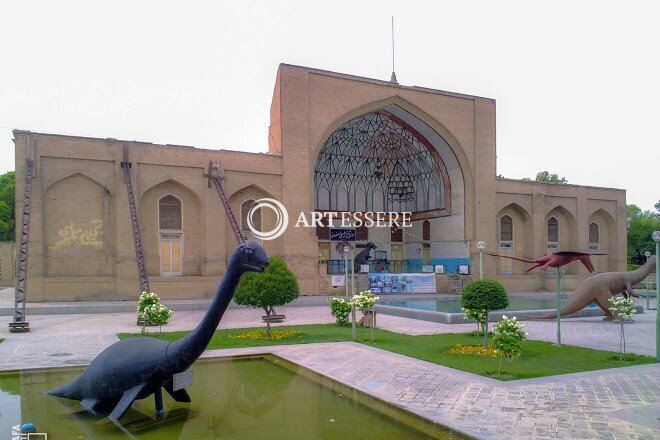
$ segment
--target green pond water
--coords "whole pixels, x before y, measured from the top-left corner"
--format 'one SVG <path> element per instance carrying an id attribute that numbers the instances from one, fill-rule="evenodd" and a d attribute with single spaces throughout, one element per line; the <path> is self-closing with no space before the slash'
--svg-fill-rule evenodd
<path id="1" fill-rule="evenodd" d="M 419 310 L 424 310 L 451 313 L 462 313 L 460 300 L 418 300 L 381 301 L 379 304 L 390 306 L 408 308 Z M 556 299 L 513 298 L 509 297 L 509 306 L 502 310 L 511 311 L 534 310 L 556 309 Z M 566 299 L 561 299 L 561 305 L 565 303 Z"/>
<path id="2" fill-rule="evenodd" d="M 260 439 L 264 440 L 291 439 L 458 439 L 464 437 L 439 426 L 274 356 L 258 356 L 200 360 L 193 365 L 193 386 L 188 389 L 193 403 L 176 403 L 164 392 L 166 415 L 156 419 L 153 397 L 135 402 L 118 427 L 102 415 L 93 416 L 83 410 L 76 401 L 43 395 L 45 391 L 65 383 L 81 373 L 82 368 L 60 368 L 0 373 L 0 438 L 11 438 L 12 426 L 33 422 L 39 432 L 46 432 L 49 440 L 93 439 Z"/>

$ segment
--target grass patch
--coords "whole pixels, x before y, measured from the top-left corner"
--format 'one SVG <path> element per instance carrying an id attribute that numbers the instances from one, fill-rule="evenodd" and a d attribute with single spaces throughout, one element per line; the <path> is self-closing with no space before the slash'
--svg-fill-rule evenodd
<path id="1" fill-rule="evenodd" d="M 642 364 L 653 363 L 655 358 L 639 355 L 627 355 L 626 361 L 618 361 L 618 353 L 571 346 L 556 347 L 552 343 L 525 339 L 522 346 L 522 356 L 510 362 L 504 359 L 502 367 L 502 380 L 513 380 L 556 375 Z M 464 371 L 488 377 L 496 375 L 499 368 L 499 358 L 476 356 L 472 354 L 449 354 L 448 350 L 457 345 L 479 345 L 483 340 L 483 335 L 464 333 L 410 336 L 374 328 L 374 343 L 371 342 L 371 333 L 369 329 L 359 327 L 356 342 Z M 217 349 L 328 342 L 351 341 L 351 328 L 338 326 L 333 324 L 317 324 L 294 326 L 277 326 L 277 332 L 300 332 L 281 340 L 242 338 L 238 335 L 263 330 L 258 328 L 225 329 L 216 331 L 207 349 Z M 160 338 L 164 340 L 177 340 L 189 332 L 163 332 Z M 123 333 L 118 335 L 120 339 L 139 336 L 139 333 L 127 334 Z M 147 336 L 159 337 L 156 332 Z"/>

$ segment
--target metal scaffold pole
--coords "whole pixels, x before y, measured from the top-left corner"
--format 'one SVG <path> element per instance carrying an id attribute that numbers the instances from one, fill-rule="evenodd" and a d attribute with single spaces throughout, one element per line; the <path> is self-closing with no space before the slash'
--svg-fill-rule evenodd
<path id="1" fill-rule="evenodd" d="M 143 246 L 141 238 L 137 210 L 134 193 L 131 175 L 132 164 L 128 159 L 128 145 L 124 144 L 124 160 L 120 164 L 123 171 L 123 179 L 127 188 L 129 209 L 132 225 L 132 229 L 135 247 L 136 259 L 141 292 L 150 291 L 149 282 L 145 262 Z"/>
<path id="2" fill-rule="evenodd" d="M 29 324 L 26 320 L 27 285 L 28 265 L 28 255 L 30 224 L 31 194 L 32 179 L 34 167 L 33 160 L 27 158 L 25 168 L 25 179 L 22 218 L 20 234 L 18 242 L 16 274 L 15 295 L 13 322 L 9 323 L 9 332 L 30 332 Z"/>
<path id="3" fill-rule="evenodd" d="M 239 225 L 234 215 L 223 188 L 221 182 L 222 178 L 219 174 L 219 164 L 209 161 L 208 173 L 204 176 L 208 178 L 208 187 L 211 187 L 212 183 L 215 186 L 224 208 L 233 232 L 239 244 L 243 243 L 246 241 L 241 233 Z"/>

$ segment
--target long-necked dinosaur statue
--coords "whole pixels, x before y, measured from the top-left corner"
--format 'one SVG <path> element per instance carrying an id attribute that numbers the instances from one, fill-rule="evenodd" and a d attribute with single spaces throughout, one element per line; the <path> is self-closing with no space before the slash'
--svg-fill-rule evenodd
<path id="1" fill-rule="evenodd" d="M 58 388 L 48 391 L 47 394 L 81 401 L 81 405 L 92 413 L 113 409 L 107 418 L 115 422 L 122 417 L 135 400 L 155 394 L 156 410 L 159 415 L 163 410 L 162 387 L 178 402 L 190 402 L 190 397 L 185 389 L 173 390 L 173 375 L 187 370 L 206 348 L 233 296 L 242 274 L 249 271 L 263 272 L 269 261 L 266 252 L 259 244 L 249 242 L 240 244 L 233 254 L 226 272 L 204 317 L 196 329 L 177 341 L 168 342 L 148 337 L 130 338 L 116 342 L 97 356 L 83 373 L 72 381 Z"/>
<path id="2" fill-rule="evenodd" d="M 563 316 L 577 312 L 592 303 L 594 303 L 604 311 L 606 316 L 605 320 L 610 320 L 614 318 L 609 309 L 608 299 L 621 293 L 624 297 L 637 296 L 634 292 L 633 285 L 642 281 L 655 269 L 655 256 L 651 256 L 647 260 L 645 264 L 636 270 L 628 272 L 608 272 L 597 274 L 586 279 L 576 290 L 569 300 L 560 310 L 560 315 Z M 532 316 L 531 319 L 547 319 L 556 318 L 556 312 L 552 312 L 547 314 L 539 316 Z"/>
<path id="3" fill-rule="evenodd" d="M 570 251 L 562 251 L 544 255 L 544 256 L 534 259 L 528 259 L 491 253 L 487 255 L 511 259 L 535 264 L 526 271 L 526 273 L 538 267 L 543 271 L 546 271 L 549 267 L 558 268 L 576 260 L 580 261 L 592 274 L 595 269 L 590 259 L 590 255 L 606 255 L 608 254 L 596 253 L 589 253 Z"/>

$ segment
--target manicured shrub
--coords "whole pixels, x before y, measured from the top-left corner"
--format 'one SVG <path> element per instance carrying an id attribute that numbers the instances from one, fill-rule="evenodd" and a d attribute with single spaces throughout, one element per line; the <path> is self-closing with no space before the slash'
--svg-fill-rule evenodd
<path id="1" fill-rule="evenodd" d="M 487 347 L 488 321 L 487 317 L 489 311 L 502 309 L 507 307 L 509 303 L 507 294 L 502 284 L 496 280 L 485 279 L 470 282 L 463 287 L 461 299 L 461 306 L 466 309 L 475 310 L 481 310 L 485 311 L 486 318 L 483 326 L 484 332 L 484 347 Z"/>
<path id="2" fill-rule="evenodd" d="M 477 324 L 477 332 L 481 331 L 485 328 L 487 318 L 487 314 L 486 310 L 482 309 L 472 309 L 462 308 L 464 315 L 463 319 L 468 320 L 474 320 Z"/>
<path id="3" fill-rule="evenodd" d="M 522 330 L 525 325 L 518 321 L 516 317 L 508 318 L 504 314 L 500 321 L 493 327 L 496 334 L 493 338 L 493 345 L 496 350 L 500 354 L 499 375 L 501 375 L 502 358 L 505 357 L 510 361 L 522 354 L 522 342 L 528 335 Z"/>
<path id="4" fill-rule="evenodd" d="M 461 302 L 462 307 L 469 309 L 486 310 L 490 311 L 495 310 L 499 310 L 505 308 L 509 305 L 507 294 L 502 284 L 496 280 L 485 279 L 470 282 L 463 287 Z"/>
<path id="5" fill-rule="evenodd" d="M 148 292 L 144 291 L 140 295 L 137 307 L 137 316 L 138 324 L 142 324 L 142 333 L 145 334 L 145 327 L 147 323 L 160 326 L 166 325 L 174 312 L 164 305 L 160 303 L 160 299 L 155 293 L 150 291 Z"/>
<path id="6" fill-rule="evenodd" d="M 257 308 L 262 308 L 266 313 L 266 336 L 270 338 L 270 317 L 274 312 L 274 308 L 288 303 L 299 297 L 299 289 L 296 277 L 288 268 L 287 264 L 283 259 L 276 257 L 270 257 L 270 262 L 263 273 L 251 272 L 244 273 L 235 292 L 234 299 L 237 304 L 249 306 Z"/>
<path id="7" fill-rule="evenodd" d="M 329 300 L 332 315 L 335 319 L 337 324 L 342 326 L 348 324 L 348 318 L 351 311 L 351 306 L 350 301 L 343 298 L 333 298 Z"/>
<path id="8" fill-rule="evenodd" d="M 632 299 L 623 297 L 612 297 L 607 300 L 611 303 L 609 310 L 616 320 L 620 321 L 620 360 L 623 361 L 626 359 L 626 347 L 624 327 L 624 322 L 632 319 L 636 311 L 633 306 L 634 302 Z"/>

